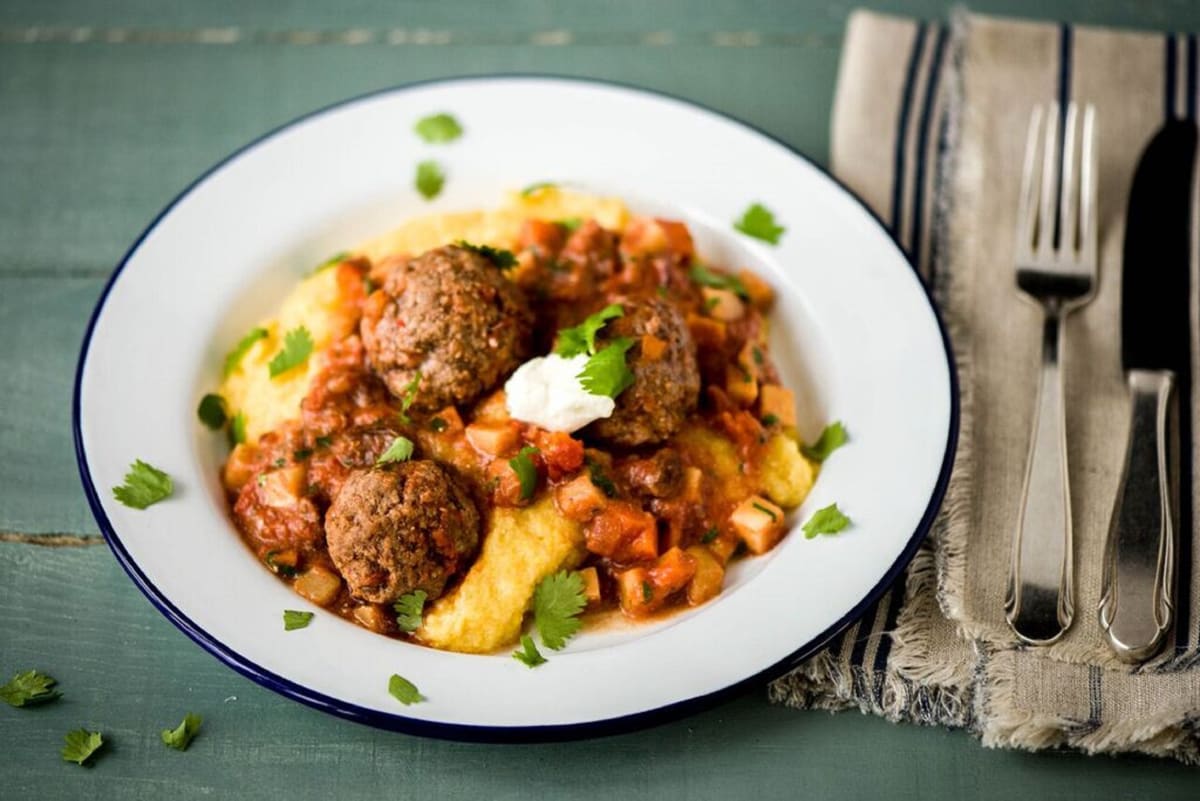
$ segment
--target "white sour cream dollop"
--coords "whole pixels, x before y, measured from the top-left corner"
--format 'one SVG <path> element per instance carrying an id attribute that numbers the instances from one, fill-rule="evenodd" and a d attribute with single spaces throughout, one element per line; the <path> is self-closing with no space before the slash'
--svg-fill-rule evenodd
<path id="1" fill-rule="evenodd" d="M 573 432 L 596 420 L 612 416 L 616 402 L 609 397 L 592 394 L 583 389 L 577 377 L 589 359 L 585 353 L 567 359 L 556 353 L 528 360 L 514 372 L 505 384 L 507 410 L 512 418 L 552 431 Z"/>

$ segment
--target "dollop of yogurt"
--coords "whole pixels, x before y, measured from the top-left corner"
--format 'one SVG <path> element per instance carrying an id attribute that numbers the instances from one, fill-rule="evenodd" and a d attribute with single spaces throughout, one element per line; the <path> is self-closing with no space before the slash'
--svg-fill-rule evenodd
<path id="1" fill-rule="evenodd" d="M 581 386 L 578 376 L 588 361 L 586 353 L 566 359 L 556 353 L 528 360 L 512 374 L 505 385 L 507 410 L 512 418 L 552 431 L 573 432 L 596 420 L 611 416 L 615 407 L 615 399 L 590 393 Z"/>

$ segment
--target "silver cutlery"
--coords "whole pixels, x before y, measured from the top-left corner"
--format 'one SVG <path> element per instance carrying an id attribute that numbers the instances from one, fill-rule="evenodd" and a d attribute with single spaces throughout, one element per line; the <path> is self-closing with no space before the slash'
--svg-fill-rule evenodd
<path id="1" fill-rule="evenodd" d="M 1082 111 L 1072 102 L 1061 116 L 1058 104 L 1035 108 L 1030 121 L 1022 178 L 1015 259 L 1017 289 L 1042 308 L 1041 367 L 1020 513 L 1014 536 L 1005 604 L 1006 620 L 1020 639 L 1031 644 L 1048 644 L 1058 640 L 1071 624 L 1074 612 L 1072 527 L 1063 400 L 1063 380 L 1059 362 L 1065 317 L 1093 298 L 1097 280 L 1095 111 L 1089 104 Z"/>
<path id="2" fill-rule="evenodd" d="M 1129 198 L 1123 254 L 1122 303 L 1122 360 L 1130 393 L 1131 417 L 1123 472 L 1112 515 L 1103 565 L 1100 623 L 1116 656 L 1127 662 L 1141 662 L 1157 652 L 1172 624 L 1177 540 L 1179 410 L 1174 395 L 1177 382 L 1190 376 L 1190 284 L 1192 237 L 1192 185 L 1197 138 L 1195 122 L 1175 119 L 1159 130 L 1140 159 Z"/>

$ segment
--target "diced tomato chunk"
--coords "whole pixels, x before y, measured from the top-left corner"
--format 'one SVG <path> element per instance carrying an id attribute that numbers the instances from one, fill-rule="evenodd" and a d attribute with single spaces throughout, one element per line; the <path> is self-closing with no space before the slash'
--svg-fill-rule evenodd
<path id="1" fill-rule="evenodd" d="M 560 511 L 568 518 L 584 523 L 607 504 L 607 499 L 603 492 L 596 487 L 587 473 L 580 473 L 577 477 L 568 482 L 558 485 L 555 490 L 555 500 Z"/>
<path id="2" fill-rule="evenodd" d="M 584 465 L 584 450 L 583 443 L 564 432 L 549 432 L 535 427 L 528 435 L 539 450 L 551 480 L 557 481 L 576 472 Z"/>
<path id="3" fill-rule="evenodd" d="M 658 556 L 657 525 L 653 516 L 629 503 L 621 501 L 612 501 L 593 519 L 586 531 L 587 548 L 591 552 L 624 564 L 654 559 Z"/>
<path id="4" fill-rule="evenodd" d="M 518 244 L 521 249 L 532 248 L 537 248 L 543 251 L 543 255 L 549 255 L 555 253 L 562 248 L 565 241 L 565 228 L 554 222 L 532 218 L 526 220 L 521 227 L 518 237 Z"/>
<path id="5" fill-rule="evenodd" d="M 617 576 L 621 608 L 627 614 L 634 617 L 643 616 L 664 606 L 670 596 L 684 588 L 697 572 L 696 558 L 678 548 L 672 548 L 660 557 L 654 565 L 648 569 L 639 567 L 624 571 Z"/>

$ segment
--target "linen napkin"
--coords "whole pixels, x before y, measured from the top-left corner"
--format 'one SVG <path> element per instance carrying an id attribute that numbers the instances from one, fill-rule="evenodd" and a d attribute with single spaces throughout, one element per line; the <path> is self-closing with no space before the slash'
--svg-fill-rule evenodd
<path id="1" fill-rule="evenodd" d="M 967 728 L 989 745 L 1035 749 L 1065 745 L 1091 752 L 1145 752 L 1200 764 L 1200 550 L 1195 517 L 1199 448 L 1184 442 L 1181 472 L 1192 503 L 1182 503 L 1177 623 L 1162 654 L 1142 666 L 1124 666 L 1107 649 L 1097 620 L 1102 554 L 1122 463 L 1128 425 L 1128 400 L 1120 360 L 1120 298 L 1124 215 L 1136 161 L 1157 128 L 1169 117 L 1196 117 L 1198 88 L 1196 38 L 996 19 L 961 12 L 948 27 L 857 11 L 849 21 L 834 107 L 832 171 L 875 208 L 930 283 L 950 329 L 962 386 L 962 426 L 956 462 L 944 508 L 905 577 L 855 625 L 770 689 L 772 700 L 801 707 L 858 709 L 894 720 Z M 1073 100 L 1095 104 L 1098 134 L 1100 255 L 1098 295 L 1067 321 L 1063 358 L 1071 497 L 1075 524 L 1076 618 L 1059 643 L 1038 648 L 1021 645 L 1006 625 L 1003 608 L 1011 542 L 1019 507 L 1039 368 L 1040 310 L 1017 295 L 1013 259 L 1020 170 L 1032 106 Z M 1196 269 L 1193 264 L 1191 355 L 1195 375 L 1198 361 Z M 1197 392 L 1183 388 L 1181 410 L 1199 432 Z"/>

